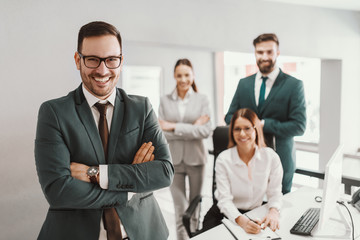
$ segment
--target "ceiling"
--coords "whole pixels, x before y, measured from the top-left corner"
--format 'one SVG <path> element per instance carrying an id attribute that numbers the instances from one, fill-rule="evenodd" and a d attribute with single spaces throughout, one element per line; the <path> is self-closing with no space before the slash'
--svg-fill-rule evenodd
<path id="1" fill-rule="evenodd" d="M 328 8 L 346 10 L 356 11 L 360 11 L 360 0 L 262 0 L 265 1 L 280 2 L 285 3 L 310 6 Z"/>

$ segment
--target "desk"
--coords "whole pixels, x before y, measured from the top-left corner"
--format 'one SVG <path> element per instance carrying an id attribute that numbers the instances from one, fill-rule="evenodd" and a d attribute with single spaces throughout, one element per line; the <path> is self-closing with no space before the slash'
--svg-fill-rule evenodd
<path id="1" fill-rule="evenodd" d="M 306 239 L 319 240 L 328 240 L 332 238 L 325 238 L 306 236 L 302 236 L 290 234 L 290 229 L 307 209 L 311 207 L 316 207 L 320 208 L 322 204 L 315 201 L 315 196 L 322 196 L 322 190 L 308 187 L 304 187 L 292 192 L 287 194 L 283 196 L 283 205 L 281 210 L 280 219 L 280 230 L 277 231 L 278 235 L 282 237 L 283 240 L 302 240 Z M 195 240 L 213 240 L 217 239 L 226 240 L 234 239 L 230 234 L 229 238 L 228 235 L 224 236 L 225 228 L 222 224 L 190 239 Z M 348 207 L 352 214 L 354 222 L 355 228 L 355 239 L 360 240 L 359 232 L 360 224 L 360 212 L 356 209 L 350 205 Z M 268 211 L 266 205 L 261 206 L 248 212 L 247 215 L 252 218 L 260 218 L 264 216 Z M 345 195 L 346 199 L 350 200 L 350 195 Z M 347 213 L 345 215 L 348 220 L 349 218 Z M 254 235 L 249 234 L 249 237 L 254 237 Z M 346 209 L 342 209 L 346 213 Z M 339 206 L 342 208 L 344 206 Z"/>

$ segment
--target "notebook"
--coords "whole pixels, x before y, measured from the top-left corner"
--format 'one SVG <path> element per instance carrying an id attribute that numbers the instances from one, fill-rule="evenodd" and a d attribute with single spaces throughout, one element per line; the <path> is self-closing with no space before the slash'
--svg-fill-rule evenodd
<path id="1" fill-rule="evenodd" d="M 249 234 L 245 232 L 242 228 L 229 220 L 225 218 L 222 221 L 226 228 L 228 229 L 235 239 L 240 240 L 281 240 L 281 237 L 275 232 L 274 232 L 269 228 L 268 227 L 263 230 L 258 234 Z"/>

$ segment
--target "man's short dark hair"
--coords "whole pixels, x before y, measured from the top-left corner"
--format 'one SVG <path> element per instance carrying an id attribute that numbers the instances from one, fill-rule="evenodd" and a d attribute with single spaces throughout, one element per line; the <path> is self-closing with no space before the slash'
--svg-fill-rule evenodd
<path id="1" fill-rule="evenodd" d="M 264 33 L 266 34 L 262 34 L 258 36 L 258 37 L 254 39 L 253 44 L 255 48 L 256 44 L 267 41 L 274 41 L 277 45 L 278 47 L 279 45 L 279 41 L 277 37 L 274 33 Z"/>
<path id="2" fill-rule="evenodd" d="M 82 45 L 84 38 L 97 36 L 112 35 L 114 36 L 118 39 L 120 47 L 121 51 L 122 49 L 122 41 L 120 33 L 114 26 L 108 23 L 101 21 L 95 21 L 87 24 L 81 27 L 79 31 L 78 38 L 78 42 L 77 51 L 81 53 L 82 47 Z"/>

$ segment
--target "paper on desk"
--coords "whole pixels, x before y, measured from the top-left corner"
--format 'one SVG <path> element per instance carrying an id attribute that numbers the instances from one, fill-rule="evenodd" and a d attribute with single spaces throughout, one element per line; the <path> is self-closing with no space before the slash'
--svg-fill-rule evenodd
<path id="1" fill-rule="evenodd" d="M 225 218 L 222 221 L 223 223 L 236 239 L 241 240 L 247 239 L 252 240 L 280 240 L 281 238 L 274 232 L 269 228 L 268 227 L 263 230 L 258 234 L 249 234 L 245 232 L 242 228 L 229 220 Z"/>

